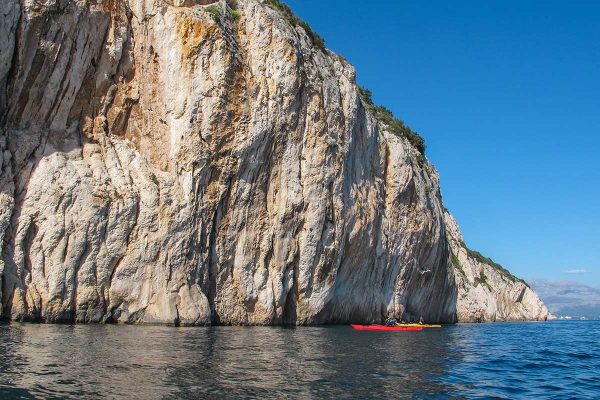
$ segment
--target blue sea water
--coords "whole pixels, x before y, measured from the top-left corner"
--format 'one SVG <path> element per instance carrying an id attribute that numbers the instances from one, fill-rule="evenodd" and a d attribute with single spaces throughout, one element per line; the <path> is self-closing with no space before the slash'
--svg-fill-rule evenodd
<path id="1" fill-rule="evenodd" d="M 0 399 L 37 398 L 53 399 L 112 398 L 157 399 L 252 398 L 502 398 L 512 399 L 519 398 L 600 398 L 600 322 L 513 323 L 499 324 L 466 324 L 415 332 L 369 332 L 355 331 L 348 327 L 258 328 L 230 327 L 198 328 L 178 328 L 143 326 L 87 326 L 16 324 L 0 324 Z"/>

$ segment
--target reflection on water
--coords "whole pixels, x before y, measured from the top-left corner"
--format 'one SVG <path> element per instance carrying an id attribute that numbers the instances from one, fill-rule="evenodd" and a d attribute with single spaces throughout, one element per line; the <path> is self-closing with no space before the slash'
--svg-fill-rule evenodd
<path id="1" fill-rule="evenodd" d="M 16 324 L 0 325 L 0 398 L 124 398 L 135 397 L 139 399 L 228 397 L 233 398 L 312 398 L 335 397 L 371 398 L 392 397 L 441 398 L 446 397 L 575 397 L 598 393 L 597 371 L 600 367 L 598 337 L 599 323 L 548 323 L 540 324 L 464 325 L 420 332 L 358 332 L 345 327 L 301 328 L 179 328 L 139 326 L 80 326 Z"/>

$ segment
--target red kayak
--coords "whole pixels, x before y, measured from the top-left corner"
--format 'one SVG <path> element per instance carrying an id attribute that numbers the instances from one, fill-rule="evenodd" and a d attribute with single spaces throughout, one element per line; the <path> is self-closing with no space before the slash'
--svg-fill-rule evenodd
<path id="1" fill-rule="evenodd" d="M 357 330 L 370 331 L 422 331 L 423 329 L 422 327 L 414 326 L 397 326 L 375 325 L 361 325 L 351 324 L 352 328 Z"/>

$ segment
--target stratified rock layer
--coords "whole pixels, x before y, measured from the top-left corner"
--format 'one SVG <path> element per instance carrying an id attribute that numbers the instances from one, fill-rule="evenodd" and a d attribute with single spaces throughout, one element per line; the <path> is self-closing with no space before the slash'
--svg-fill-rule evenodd
<path id="1" fill-rule="evenodd" d="M 491 292 L 474 285 L 468 274 L 483 266 L 469 264 L 466 278 L 455 272 L 451 258 L 453 250 L 466 265 L 455 227 L 449 230 L 440 195 L 437 173 L 406 140 L 387 133 L 358 95 L 354 69 L 342 58 L 312 46 L 309 36 L 277 12 L 256 0 L 237 0 L 238 19 L 224 2 L 215 3 L 222 12 L 215 14 L 196 2 L 151 0 L 47 0 L 3 0 L 0 6 L 0 137 L 2 173 L 0 177 L 1 313 L 6 318 L 31 321 L 124 322 L 170 323 L 189 325 L 372 322 L 391 314 L 437 321 L 513 319 L 544 319 L 548 312 L 533 292 L 517 283 L 490 279 Z"/>

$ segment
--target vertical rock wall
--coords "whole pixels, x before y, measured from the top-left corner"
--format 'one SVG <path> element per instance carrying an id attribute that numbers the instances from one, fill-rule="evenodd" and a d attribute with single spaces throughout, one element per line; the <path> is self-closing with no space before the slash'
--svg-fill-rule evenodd
<path id="1" fill-rule="evenodd" d="M 46 2 L 5 0 L 0 6 L 0 112 L 2 171 L 0 176 L 1 312 L 6 319 L 34 321 L 121 322 L 153 322 L 190 325 L 373 322 L 391 314 L 447 322 L 456 322 L 460 278 L 455 277 L 437 173 L 407 140 L 387 133 L 358 95 L 354 69 L 341 57 L 313 46 L 307 32 L 258 0 L 238 0 L 235 6 L 241 18 L 234 18 L 230 3 L 219 1 L 218 19 L 199 4 L 177 4 L 159 0 L 50 0 Z"/>

